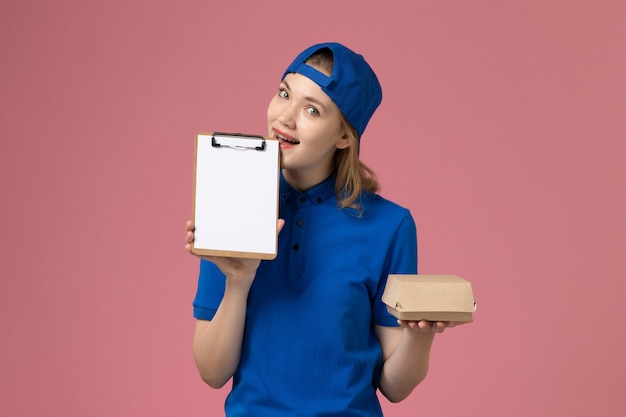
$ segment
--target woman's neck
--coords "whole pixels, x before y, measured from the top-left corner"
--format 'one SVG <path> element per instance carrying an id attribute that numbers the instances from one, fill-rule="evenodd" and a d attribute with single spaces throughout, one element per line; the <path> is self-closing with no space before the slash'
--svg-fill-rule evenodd
<path id="1" fill-rule="evenodd" d="M 328 169 L 314 172 L 299 170 L 282 169 L 283 176 L 287 183 L 300 192 L 306 191 L 317 185 L 327 179 L 333 172 L 332 166 Z"/>

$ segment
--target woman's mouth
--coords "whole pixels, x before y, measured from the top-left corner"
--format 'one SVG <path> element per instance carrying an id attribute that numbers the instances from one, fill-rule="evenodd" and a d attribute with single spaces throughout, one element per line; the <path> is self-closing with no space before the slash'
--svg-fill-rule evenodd
<path id="1" fill-rule="evenodd" d="M 274 131 L 274 137 L 279 140 L 280 144 L 283 145 L 296 145 L 300 143 L 299 141 L 294 138 L 281 133 L 279 133 L 276 131 Z"/>

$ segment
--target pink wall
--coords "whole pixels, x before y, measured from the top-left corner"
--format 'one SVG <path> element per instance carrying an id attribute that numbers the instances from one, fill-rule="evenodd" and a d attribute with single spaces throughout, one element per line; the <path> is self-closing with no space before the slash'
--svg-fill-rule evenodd
<path id="1" fill-rule="evenodd" d="M 190 216 L 194 135 L 199 131 L 232 130 L 264 134 L 266 106 L 281 73 L 295 53 L 314 42 L 338 39 L 365 55 L 378 73 L 384 88 L 384 102 L 365 134 L 362 156 L 380 175 L 386 196 L 411 208 L 419 228 L 421 272 L 458 274 L 473 282 L 479 306 L 475 323 L 437 336 L 430 376 L 411 398 L 398 405 L 384 405 L 388 416 L 617 416 L 625 410 L 622 327 L 626 269 L 626 203 L 625 140 L 626 77 L 624 6 L 619 1 L 317 1 L 102 1 L 4 1 L 0 6 L 0 253 L 2 269 L 0 285 L 0 416 L 221 416 L 224 393 L 204 386 L 196 374 L 191 355 L 192 311 L 197 264 L 183 249 L 183 225 Z"/>

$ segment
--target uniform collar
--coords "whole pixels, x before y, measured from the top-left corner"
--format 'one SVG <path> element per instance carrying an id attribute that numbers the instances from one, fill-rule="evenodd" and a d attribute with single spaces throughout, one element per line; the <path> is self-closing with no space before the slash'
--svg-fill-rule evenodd
<path id="1" fill-rule="evenodd" d="M 299 196 L 307 196 L 311 202 L 319 204 L 327 200 L 335 195 L 336 172 L 333 172 L 327 179 L 307 190 L 303 192 L 299 192 L 286 181 L 281 170 L 280 177 L 280 195 L 281 201 L 290 201 Z"/>

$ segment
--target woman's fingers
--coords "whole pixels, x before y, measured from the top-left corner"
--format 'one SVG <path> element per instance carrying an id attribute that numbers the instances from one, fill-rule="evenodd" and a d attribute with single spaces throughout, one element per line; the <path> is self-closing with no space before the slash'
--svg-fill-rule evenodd
<path id="1" fill-rule="evenodd" d="M 449 327 L 448 322 L 440 322 L 442 321 L 435 322 L 425 321 L 427 320 L 416 321 L 398 320 L 398 322 L 402 327 L 406 327 L 417 330 L 424 333 L 432 332 L 441 333 L 448 327 Z"/>

